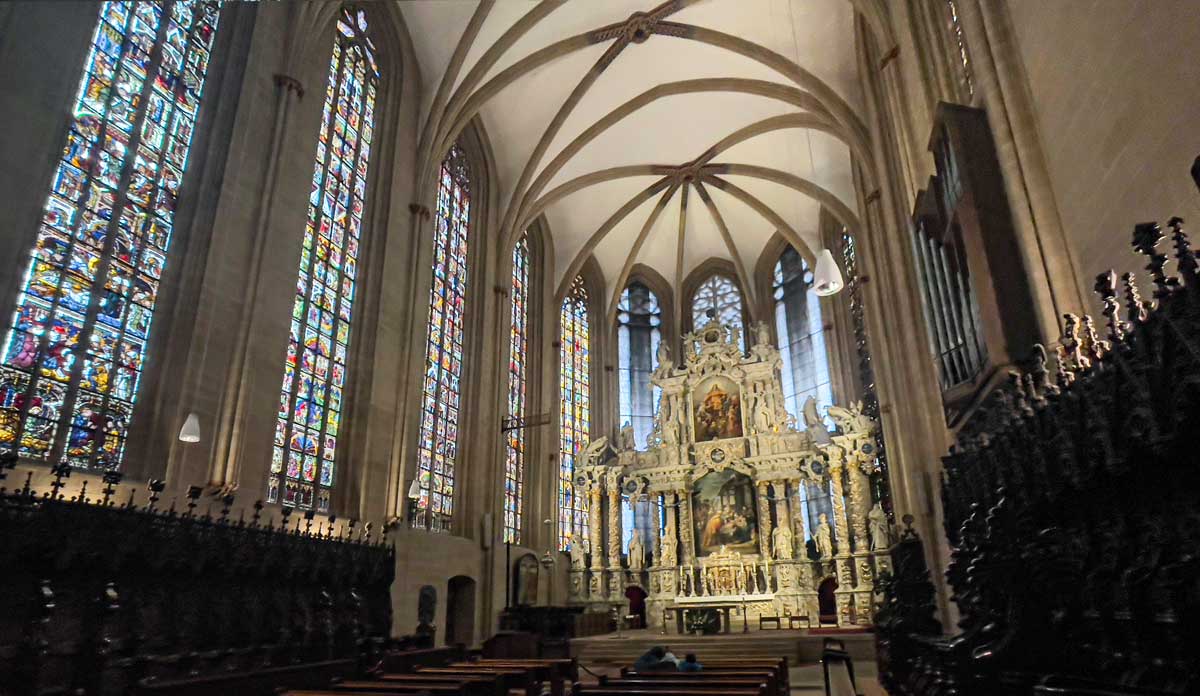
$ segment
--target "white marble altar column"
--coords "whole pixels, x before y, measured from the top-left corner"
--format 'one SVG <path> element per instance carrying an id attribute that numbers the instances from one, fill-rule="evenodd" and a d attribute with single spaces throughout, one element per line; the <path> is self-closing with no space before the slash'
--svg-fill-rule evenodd
<path id="1" fill-rule="evenodd" d="M 758 508 L 759 550 L 763 558 L 770 558 L 770 546 L 772 531 L 768 493 L 768 482 L 757 482 Z"/>
<path id="2" fill-rule="evenodd" d="M 599 600 L 603 598 L 603 580 L 604 548 L 602 542 L 602 527 L 603 523 L 601 490 L 599 482 L 594 482 L 589 485 L 588 492 L 589 507 L 588 518 L 590 561 L 589 598 L 593 600 Z"/>
<path id="3" fill-rule="evenodd" d="M 662 532 L 662 521 L 660 512 L 662 501 L 661 496 L 656 494 L 653 496 L 647 496 L 650 503 L 651 512 L 653 519 L 651 528 L 652 538 L 650 541 L 652 558 L 651 565 L 655 567 L 661 566 L 661 552 L 660 539 Z"/>
<path id="4" fill-rule="evenodd" d="M 609 481 L 608 497 L 608 537 L 607 541 L 609 580 L 609 593 L 612 598 L 623 597 L 623 584 L 622 579 L 623 571 L 621 559 L 622 530 L 621 523 L 621 497 L 620 490 L 615 481 Z"/>
<path id="5" fill-rule="evenodd" d="M 692 519 L 691 500 L 690 493 L 686 490 L 682 490 L 677 493 L 679 502 L 678 508 L 679 512 L 679 536 L 682 542 L 683 556 L 682 565 L 693 566 L 696 560 L 694 526 Z"/>

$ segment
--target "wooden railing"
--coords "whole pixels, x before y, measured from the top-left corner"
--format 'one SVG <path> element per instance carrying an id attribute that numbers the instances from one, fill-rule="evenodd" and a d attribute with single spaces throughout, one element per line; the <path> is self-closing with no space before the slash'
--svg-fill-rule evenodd
<path id="1" fill-rule="evenodd" d="M 1131 245 L 1147 260 L 1148 296 L 1143 298 L 1133 274 L 1102 273 L 1094 285 L 1104 305 L 1101 321 L 1067 315 L 1065 332 L 1052 358 L 1038 345 L 1028 372 L 1012 375 L 1009 388 L 997 391 L 944 459 L 943 495 L 945 530 L 952 552 L 946 576 L 961 616 L 955 636 L 945 638 L 935 616 L 934 594 L 919 541 L 909 528 L 894 551 L 895 575 L 882 579 L 886 600 L 878 619 L 881 679 L 892 694 L 1188 694 L 1200 692 L 1200 333 L 1200 280 L 1196 258 L 1179 217 L 1170 220 L 1165 231 L 1156 223 L 1138 224 Z M 1173 273 L 1168 271 L 1168 252 L 1175 258 Z"/>
<path id="2" fill-rule="evenodd" d="M 370 539 L 369 525 L 344 524 L 337 535 L 307 514 L 289 524 L 290 509 L 283 508 L 281 522 L 262 521 L 262 504 L 255 504 L 251 519 L 231 519 L 232 495 L 215 501 L 218 510 L 198 511 L 200 488 L 192 487 L 182 509 L 158 503 L 162 482 L 151 481 L 149 502 L 138 506 L 118 488 L 120 476 L 107 473 L 102 491 L 84 489 L 70 499 L 60 493 L 70 468 L 57 468 L 49 492 L 34 491 L 27 477 L 24 486 L 0 491 L 0 694 L 127 694 L 159 682 L 314 663 L 327 665 L 342 661 L 364 666 L 377 664 L 391 628 L 390 585 L 395 571 L 394 549 L 383 540 Z M 11 457 L 0 461 L 0 480 L 15 461 Z"/>

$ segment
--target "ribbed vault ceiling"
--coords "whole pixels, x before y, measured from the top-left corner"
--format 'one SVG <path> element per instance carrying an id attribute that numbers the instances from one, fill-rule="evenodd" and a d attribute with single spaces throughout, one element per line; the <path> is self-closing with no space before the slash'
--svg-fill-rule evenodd
<path id="1" fill-rule="evenodd" d="M 652 0 L 576 0 L 564 3 L 517 0 L 411 0 L 400 4 L 417 51 L 424 90 L 430 157 L 440 156 L 437 146 L 477 107 L 495 153 L 503 223 L 511 234 L 544 212 L 553 237 L 555 287 L 593 253 L 613 293 L 634 263 L 645 263 L 675 285 L 706 258 L 728 258 L 750 274 L 775 231 L 795 236 L 815 252 L 820 198 L 846 218 L 855 215 L 848 142 L 864 137 L 856 115 L 861 101 L 855 76 L 851 1 L 845 0 L 693 0 L 654 5 Z M 742 53 L 773 52 L 772 59 L 796 64 L 809 85 L 716 43 L 737 45 Z M 648 37 L 633 34 L 628 19 L 640 11 L 660 20 Z M 496 43 L 512 35 L 524 16 L 531 26 L 500 54 Z M 543 48 L 606 27 L 611 31 L 585 37 L 563 51 Z M 596 64 L 606 55 L 612 60 L 600 71 Z"/>

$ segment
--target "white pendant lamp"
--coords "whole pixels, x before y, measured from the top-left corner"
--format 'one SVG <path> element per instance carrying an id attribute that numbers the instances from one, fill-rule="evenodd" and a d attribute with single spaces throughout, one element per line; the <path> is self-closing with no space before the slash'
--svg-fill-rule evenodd
<path id="1" fill-rule="evenodd" d="M 843 278 L 830 250 L 822 249 L 818 255 L 814 276 L 813 291 L 817 296 L 828 296 L 836 294 L 844 288 Z"/>
<path id="2" fill-rule="evenodd" d="M 201 436 L 198 415 L 194 412 L 190 412 L 187 416 L 179 432 L 178 439 L 183 442 L 192 443 L 196 443 L 200 442 Z"/>

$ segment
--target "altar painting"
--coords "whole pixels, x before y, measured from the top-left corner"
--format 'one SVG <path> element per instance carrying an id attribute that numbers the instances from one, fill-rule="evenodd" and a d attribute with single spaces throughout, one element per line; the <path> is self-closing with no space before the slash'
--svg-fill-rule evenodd
<path id="1" fill-rule="evenodd" d="M 694 482 L 692 497 L 697 554 L 704 557 L 723 548 L 728 551 L 757 552 L 757 525 L 753 483 L 749 477 L 730 469 L 707 474 Z"/>
<path id="2" fill-rule="evenodd" d="M 739 387 L 729 378 L 716 376 L 702 382 L 693 390 L 694 440 L 698 442 L 743 436 L 742 424 Z"/>

